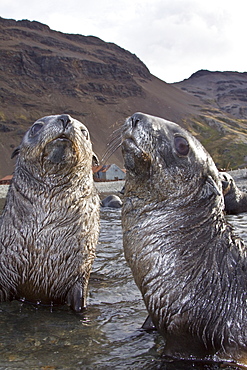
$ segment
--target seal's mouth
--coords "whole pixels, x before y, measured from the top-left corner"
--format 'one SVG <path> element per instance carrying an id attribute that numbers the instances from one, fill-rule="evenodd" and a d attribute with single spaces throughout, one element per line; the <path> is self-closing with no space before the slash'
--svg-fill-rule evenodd
<path id="1" fill-rule="evenodd" d="M 63 142 L 67 142 L 65 141 L 69 142 L 73 142 L 68 138 L 68 136 L 63 133 L 64 134 L 62 134 L 58 137 L 52 140 L 51 142 L 60 142 L 58 141 Z"/>
<path id="2" fill-rule="evenodd" d="M 55 164 L 58 164 L 65 163 L 71 160 L 75 153 L 74 154 L 73 144 L 71 140 L 64 134 L 63 134 L 56 138 L 55 138 L 48 143 L 46 145 L 43 152 L 43 162 L 47 162 Z"/>
<path id="3" fill-rule="evenodd" d="M 67 135 L 63 133 L 64 134 L 59 135 L 59 136 L 52 139 L 45 145 L 44 151 L 46 151 L 46 149 L 50 147 L 61 146 L 65 146 L 72 147 L 73 143 L 73 142 Z"/>
<path id="4" fill-rule="evenodd" d="M 123 150 L 128 149 L 136 150 L 140 150 L 137 143 L 136 142 L 135 138 L 131 137 L 128 137 L 124 139 L 123 138 L 122 145 Z"/>
<path id="5" fill-rule="evenodd" d="M 142 122 L 138 125 L 139 120 L 136 121 L 138 122 L 134 122 L 132 117 L 131 117 L 126 120 L 124 127 L 123 125 L 123 128 L 121 138 L 122 139 L 121 144 L 123 153 L 127 151 L 128 152 L 130 152 L 135 156 L 139 157 L 144 155 L 145 156 L 149 154 L 146 151 L 147 144 L 150 139 L 150 137 L 147 138 L 147 133 L 144 129 Z"/>
<path id="6" fill-rule="evenodd" d="M 123 138 L 122 143 L 122 145 L 131 145 L 129 146 L 135 145 L 136 147 L 136 144 L 133 138 L 129 136 L 125 138 Z"/>

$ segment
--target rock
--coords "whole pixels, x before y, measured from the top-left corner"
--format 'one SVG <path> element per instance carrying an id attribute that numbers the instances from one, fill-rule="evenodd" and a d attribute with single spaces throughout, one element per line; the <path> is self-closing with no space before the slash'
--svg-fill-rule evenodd
<path id="1" fill-rule="evenodd" d="M 113 195 L 109 195 L 101 201 L 101 206 L 104 207 L 117 208 L 121 208 L 122 206 L 122 201 L 119 196 Z"/>

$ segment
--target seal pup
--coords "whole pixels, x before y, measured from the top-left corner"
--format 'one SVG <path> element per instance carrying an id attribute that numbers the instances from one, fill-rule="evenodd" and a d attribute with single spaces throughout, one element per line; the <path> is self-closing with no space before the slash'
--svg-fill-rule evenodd
<path id="1" fill-rule="evenodd" d="M 122 128 L 122 148 L 125 165 L 127 171 L 122 211 L 123 241 L 125 257 L 132 271 L 135 281 L 141 292 L 148 312 L 156 328 L 165 338 L 164 355 L 182 359 L 207 359 L 245 362 L 247 353 L 247 251 L 242 240 L 235 236 L 230 225 L 226 222 L 223 210 L 224 203 L 221 185 L 217 169 L 211 157 L 197 140 L 185 130 L 176 124 L 163 119 L 140 113 L 136 113 L 126 120 Z"/>
<path id="2" fill-rule="evenodd" d="M 94 186 L 92 170 L 92 161 L 95 156 L 93 152 L 88 130 L 82 123 L 65 114 L 44 117 L 36 121 L 26 133 L 20 145 L 13 155 L 18 155 L 12 182 L 9 189 L 4 210 L 0 220 L 0 302 L 14 299 L 46 305 L 61 304 L 66 303 L 79 313 L 85 306 L 90 272 L 95 255 L 95 249 L 98 238 L 99 228 L 99 197 Z"/>
<path id="3" fill-rule="evenodd" d="M 237 214 L 245 212 L 247 212 L 247 193 L 244 192 L 239 189 L 231 175 L 226 172 L 219 172 L 219 176 L 221 180 L 222 184 L 223 196 L 224 194 L 225 212 L 228 214 Z"/>
<path id="4" fill-rule="evenodd" d="M 108 196 L 101 201 L 101 206 L 104 207 L 117 208 L 121 208 L 122 206 L 122 200 L 118 196 L 113 194 Z"/>

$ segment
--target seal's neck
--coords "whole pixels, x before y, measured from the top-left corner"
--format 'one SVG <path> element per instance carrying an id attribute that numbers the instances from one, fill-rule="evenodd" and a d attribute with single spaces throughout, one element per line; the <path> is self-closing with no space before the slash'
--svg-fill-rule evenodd
<path id="1" fill-rule="evenodd" d="M 195 200 L 183 198 L 175 197 L 171 203 L 167 200 L 159 202 L 150 199 L 143 199 L 128 196 L 124 202 L 122 211 L 123 215 L 122 219 L 123 227 L 123 240 L 126 258 L 131 268 L 140 270 L 137 275 L 137 285 L 140 287 L 146 271 L 153 268 L 157 263 L 157 255 L 160 262 L 161 270 L 166 269 L 165 275 L 169 270 L 172 277 L 173 271 L 172 266 L 180 264 L 182 273 L 185 279 L 194 268 L 194 261 L 208 260 L 217 252 L 216 244 L 224 251 L 224 242 L 221 247 L 222 238 L 222 234 L 226 233 L 225 239 L 228 238 L 229 231 L 226 231 L 227 227 L 221 204 L 221 197 L 216 201 L 211 198 Z"/>
<path id="2" fill-rule="evenodd" d="M 32 173 L 24 166 L 18 166 L 17 164 L 14 174 L 13 178 L 13 182 L 16 188 L 20 188 L 20 190 L 25 191 L 25 189 L 33 190 L 35 194 L 36 193 L 52 192 L 56 188 L 65 190 L 68 189 L 68 191 L 78 187 L 78 184 L 91 183 L 93 179 L 92 174 L 91 167 L 87 172 L 87 176 L 82 175 L 85 173 L 84 168 L 79 167 L 75 170 L 67 173 L 48 174 L 40 174 L 39 171 Z"/>

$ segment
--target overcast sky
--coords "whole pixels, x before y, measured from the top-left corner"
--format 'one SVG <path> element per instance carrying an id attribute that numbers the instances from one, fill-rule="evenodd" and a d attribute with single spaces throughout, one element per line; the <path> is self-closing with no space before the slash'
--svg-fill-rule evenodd
<path id="1" fill-rule="evenodd" d="M 213 71 L 236 71 L 243 72 L 247 71 L 247 53 L 246 40 L 247 32 L 246 9 L 245 1 L 241 0 L 37 0 L 0 0 L 0 17 L 18 20 L 25 19 L 34 20 L 47 24 L 50 28 L 61 32 L 96 36 L 108 42 L 112 42 L 137 55 L 146 65 L 152 74 L 167 82 L 177 82 L 189 77 L 193 73 L 201 69 L 207 69 Z"/>

